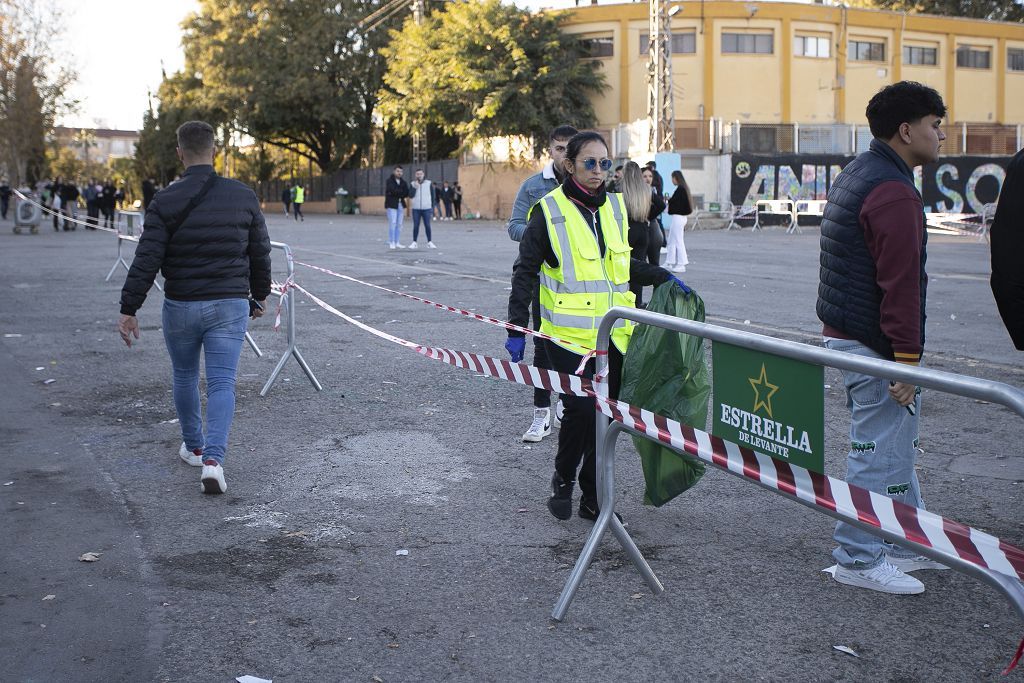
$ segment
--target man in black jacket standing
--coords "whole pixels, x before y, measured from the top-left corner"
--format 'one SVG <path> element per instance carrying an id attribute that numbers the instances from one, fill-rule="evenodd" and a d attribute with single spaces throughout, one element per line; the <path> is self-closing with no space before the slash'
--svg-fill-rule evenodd
<path id="1" fill-rule="evenodd" d="M 402 177 L 404 172 L 402 166 L 396 166 L 386 182 L 385 189 L 385 206 L 388 223 L 388 249 L 404 248 L 400 241 L 400 236 L 406 204 L 405 200 L 410 194 L 409 184 Z"/>
<path id="2" fill-rule="evenodd" d="M 1000 314 L 1016 348 L 1024 352 L 1024 257 L 1024 168 L 1024 150 L 1020 150 L 1010 161 L 1000 195 L 996 214 L 991 229 L 991 263 L 992 269 L 991 286 Z"/>
<path id="3" fill-rule="evenodd" d="M 236 371 L 249 317 L 260 317 L 271 286 L 270 240 L 255 192 L 239 182 L 217 177 L 213 170 L 214 130 L 208 123 L 190 120 L 177 129 L 177 155 L 186 168 L 180 180 L 155 195 L 146 212 L 143 232 L 121 294 L 118 332 L 128 347 L 140 336 L 136 314 L 160 270 L 166 278 L 162 325 L 173 371 L 173 396 L 183 438 L 178 457 L 193 466 L 202 466 L 201 485 L 203 493 L 224 493 L 227 489 L 222 467 L 234 409 Z M 207 422 L 204 436 L 199 389 L 200 351 L 205 355 L 207 382 Z"/>

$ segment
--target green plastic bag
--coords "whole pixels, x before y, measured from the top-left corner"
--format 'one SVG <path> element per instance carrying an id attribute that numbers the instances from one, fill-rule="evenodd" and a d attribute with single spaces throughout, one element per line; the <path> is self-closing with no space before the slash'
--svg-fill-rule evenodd
<path id="1" fill-rule="evenodd" d="M 702 338 L 647 325 L 638 325 L 633 333 L 623 365 L 620 400 L 703 430 L 707 420 L 710 386 Z M 634 443 L 641 459 L 646 485 L 644 503 L 660 507 L 698 482 L 706 468 L 701 461 L 677 452 L 645 438 L 634 436 Z M 705 317 L 704 301 L 694 292 L 689 298 L 671 281 L 656 288 L 647 310 L 702 322 Z"/>

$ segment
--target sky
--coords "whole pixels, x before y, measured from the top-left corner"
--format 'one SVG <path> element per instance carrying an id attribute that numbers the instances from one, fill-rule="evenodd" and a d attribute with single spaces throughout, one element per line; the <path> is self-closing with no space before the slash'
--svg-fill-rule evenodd
<path id="1" fill-rule="evenodd" d="M 133 130 L 141 129 L 143 116 L 148 106 L 147 93 L 155 93 L 161 81 L 161 60 L 168 75 L 184 66 L 180 22 L 199 8 L 196 0 L 57 0 L 64 13 L 63 24 L 71 29 L 65 36 L 65 47 L 79 76 L 72 95 L 80 102 L 78 113 L 62 118 L 58 124 L 77 127 L 99 127 Z M 516 0 L 517 5 L 534 9 L 542 7 L 572 7 L 573 0 Z"/>

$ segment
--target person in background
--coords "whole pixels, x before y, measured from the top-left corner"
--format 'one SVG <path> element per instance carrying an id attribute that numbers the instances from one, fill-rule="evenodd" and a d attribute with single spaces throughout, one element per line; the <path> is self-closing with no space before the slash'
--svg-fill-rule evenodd
<path id="1" fill-rule="evenodd" d="M 452 188 L 452 201 L 456 220 L 462 220 L 462 199 L 463 195 L 461 186 L 457 181 Z"/>
<path id="2" fill-rule="evenodd" d="M 666 270 L 629 258 L 627 213 L 620 194 L 606 193 L 604 182 L 611 165 L 606 142 L 599 133 L 588 131 L 573 136 L 566 146 L 563 170 L 565 177 L 561 185 L 543 197 L 534 207 L 521 242 L 519 263 L 513 274 L 507 320 L 523 328 L 529 323 L 531 304 L 539 287 L 541 312 L 541 332 L 559 341 L 543 340 L 552 369 L 572 376 L 586 359 L 582 376 L 593 378 L 595 363 L 584 355 L 596 348 L 599 321 L 612 306 L 633 307 L 633 297 L 628 288 L 631 279 L 648 286 L 674 281 L 688 294 L 690 289 Z M 595 466 L 595 399 L 589 396 L 562 395 L 565 410 L 560 430 L 548 509 L 555 518 L 565 520 L 572 516 L 572 495 L 578 474 L 582 494 L 578 514 L 583 519 L 596 520 L 599 514 Z M 612 328 L 607 381 L 610 396 L 616 399 L 621 379 L 622 362 L 634 324 L 624 320 Z M 509 331 L 505 346 L 513 362 L 521 362 L 525 349 L 524 332 Z"/>
<path id="3" fill-rule="evenodd" d="M 403 179 L 403 166 L 396 166 L 385 184 L 385 207 L 388 224 L 388 249 L 405 248 L 399 240 L 405 214 L 406 200 L 410 195 L 410 188 L 408 182 Z"/>
<path id="4" fill-rule="evenodd" d="M 819 287 L 816 309 L 827 348 L 869 358 L 919 365 L 924 351 L 927 278 L 925 267 L 927 235 L 923 202 L 914 180 L 913 168 L 937 161 L 945 135 L 941 126 L 947 108 L 936 90 L 916 82 L 902 81 L 882 88 L 870 99 L 865 112 L 873 137 L 868 150 L 849 163 L 832 183 L 821 222 Z M 919 389 L 913 385 L 842 369 L 850 418 L 850 450 L 847 455 L 847 481 L 855 486 L 917 508 L 925 508 L 916 471 L 920 410 Z M 926 589 L 910 572 L 947 567 L 841 520 L 834 531 L 836 565 L 827 570 L 841 584 L 893 594 L 918 594 Z"/>
<path id="5" fill-rule="evenodd" d="M 292 204 L 293 216 L 296 221 L 304 221 L 304 216 L 302 212 L 302 206 L 304 202 L 305 189 L 301 181 L 296 181 L 293 189 Z"/>
<path id="6" fill-rule="evenodd" d="M 564 160 L 569 140 L 578 133 L 576 128 L 567 125 L 557 127 L 551 131 L 547 150 L 550 160 L 540 172 L 526 179 L 519 188 L 507 226 L 508 234 L 513 241 L 520 242 L 526 230 L 530 213 L 537 202 L 561 184 L 565 177 Z M 551 407 L 551 392 L 542 388 L 535 388 L 533 392 L 533 420 L 521 439 L 525 442 L 539 442 L 551 433 L 552 426 L 558 422 L 560 404 L 556 404 L 553 417 Z M 534 354 L 534 366 L 550 370 L 546 347 L 541 339 L 535 336 L 533 340 Z M 532 329 L 539 330 L 542 323 L 538 288 L 534 290 L 530 308 Z M 518 255 L 513 267 L 513 274 L 520 263 Z"/>
<path id="7" fill-rule="evenodd" d="M 1024 150 L 1020 150 L 1009 162 L 998 202 L 997 211 L 990 230 L 992 274 L 990 284 L 1001 317 L 1011 337 L 1016 349 L 1024 351 Z"/>
<path id="8" fill-rule="evenodd" d="M 203 121 L 188 121 L 177 129 L 177 155 L 186 168 L 182 179 L 156 195 L 145 214 L 144 228 L 120 296 L 119 336 L 128 347 L 141 336 L 136 315 L 159 271 L 165 276 L 162 328 L 173 372 L 172 394 L 183 440 L 177 455 L 188 464 L 201 467 L 201 492 L 220 495 L 227 490 L 223 467 L 234 410 L 237 367 L 249 317 L 261 317 L 271 288 L 271 245 L 258 199 L 252 189 L 235 180 L 218 177 L 213 169 L 214 129 Z M 206 370 L 206 429 L 204 434 L 199 386 L 201 354 Z"/>
<path id="9" fill-rule="evenodd" d="M 284 214 L 286 217 L 290 216 L 290 209 L 292 198 L 292 188 L 286 181 L 282 190 L 281 201 L 284 206 Z"/>
<path id="10" fill-rule="evenodd" d="M 80 196 L 80 192 L 76 184 L 70 180 L 61 185 L 60 195 L 61 201 L 61 211 L 64 217 L 63 229 L 66 231 L 71 230 L 75 230 L 77 226 L 78 208 L 78 200 Z"/>
<path id="11" fill-rule="evenodd" d="M 141 183 L 142 199 L 142 205 L 143 211 L 147 210 L 150 202 L 151 202 L 156 192 L 156 184 L 154 178 L 147 178 Z"/>
<path id="12" fill-rule="evenodd" d="M 104 217 L 104 225 L 110 227 L 114 227 L 116 223 L 116 190 L 111 180 L 106 180 L 100 188 L 100 203 L 99 207 Z"/>
<path id="13" fill-rule="evenodd" d="M 606 192 L 622 192 L 621 183 L 623 176 L 624 165 L 619 165 L 615 167 L 613 175 L 606 183 Z"/>
<path id="14" fill-rule="evenodd" d="M 622 172 L 620 183 L 628 220 L 628 242 L 631 249 L 631 258 L 637 261 L 648 262 L 648 250 L 653 194 L 650 187 L 645 181 L 639 165 L 631 161 L 626 163 Z M 635 296 L 635 307 L 643 308 L 642 298 L 643 285 L 635 278 L 631 278 L 630 290 Z"/>
<path id="15" fill-rule="evenodd" d="M 12 194 L 11 188 L 7 179 L 5 178 L 0 181 L 0 218 L 6 221 L 9 208 L 10 198 Z"/>
<path id="16" fill-rule="evenodd" d="M 439 193 L 442 204 L 443 202 L 445 216 L 444 216 L 443 220 L 448 221 L 452 221 L 452 189 L 448 181 L 444 181 Z"/>
<path id="17" fill-rule="evenodd" d="M 657 191 L 653 184 L 653 171 L 645 166 L 642 170 L 642 176 L 652 195 L 649 217 L 649 227 L 647 243 L 647 262 L 654 265 L 660 265 L 660 257 L 665 243 L 664 232 L 661 227 L 660 221 L 666 207 L 666 203 L 662 194 Z"/>
<path id="18" fill-rule="evenodd" d="M 421 220 L 424 225 L 428 248 L 433 249 L 438 247 L 432 242 L 431 227 L 431 218 L 437 205 L 435 188 L 431 180 L 426 179 L 424 169 L 416 169 L 415 178 L 411 184 L 411 201 L 413 217 L 413 241 L 408 245 L 410 249 L 417 249 L 418 234 Z"/>
<path id="19" fill-rule="evenodd" d="M 86 202 L 87 214 L 86 229 L 93 230 L 99 223 L 98 219 L 100 214 L 100 203 L 102 190 L 102 186 L 97 183 L 95 179 L 91 179 L 86 185 L 82 193 L 83 198 Z"/>
<path id="20" fill-rule="evenodd" d="M 689 261 L 684 242 L 684 232 L 687 221 L 687 216 L 693 212 L 693 200 L 688 186 L 680 170 L 674 170 L 671 175 L 672 181 L 676 188 L 668 203 L 668 212 L 671 217 L 671 224 L 669 229 L 665 267 L 673 272 L 685 272 Z"/>

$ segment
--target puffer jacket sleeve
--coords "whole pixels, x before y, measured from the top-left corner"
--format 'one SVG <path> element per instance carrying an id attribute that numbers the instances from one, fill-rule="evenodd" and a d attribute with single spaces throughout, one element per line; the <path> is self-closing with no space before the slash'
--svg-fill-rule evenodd
<path id="1" fill-rule="evenodd" d="M 254 210 L 254 217 L 249 229 L 249 235 L 248 254 L 250 266 L 250 295 L 257 301 L 264 301 L 271 292 L 271 260 L 270 255 L 271 249 L 270 240 L 264 217 L 257 204 Z"/>
<path id="2" fill-rule="evenodd" d="M 144 226 L 134 258 L 123 286 L 120 301 L 121 314 L 134 316 L 143 303 L 163 263 L 169 237 L 167 229 L 158 207 L 158 201 L 155 197 L 150 203 L 145 215 Z"/>

